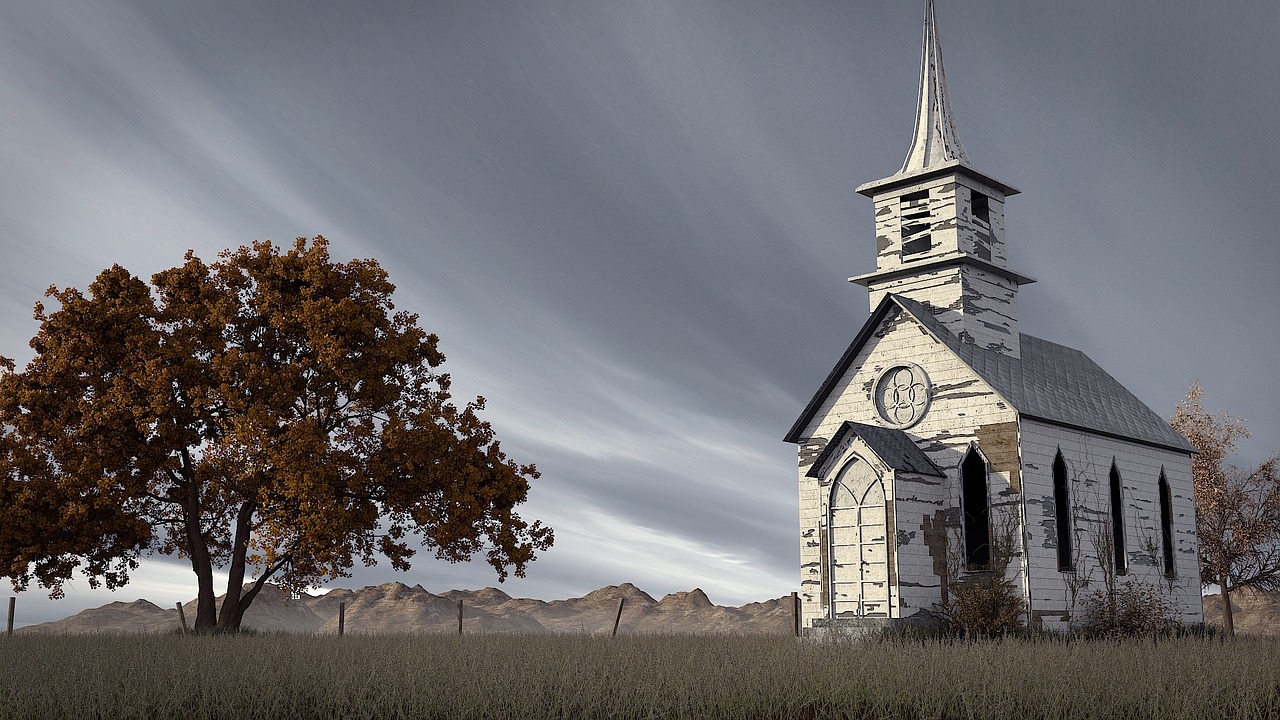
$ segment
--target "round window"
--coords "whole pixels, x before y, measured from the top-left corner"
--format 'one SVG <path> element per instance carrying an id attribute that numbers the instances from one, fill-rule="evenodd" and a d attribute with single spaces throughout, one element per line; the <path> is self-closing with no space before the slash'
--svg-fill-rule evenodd
<path id="1" fill-rule="evenodd" d="M 889 425 L 896 428 L 907 428 L 919 422 L 927 412 L 930 403 L 931 389 L 930 381 L 923 368 L 913 364 L 891 366 L 883 371 L 878 378 L 875 385 L 875 405 L 880 416 Z"/>

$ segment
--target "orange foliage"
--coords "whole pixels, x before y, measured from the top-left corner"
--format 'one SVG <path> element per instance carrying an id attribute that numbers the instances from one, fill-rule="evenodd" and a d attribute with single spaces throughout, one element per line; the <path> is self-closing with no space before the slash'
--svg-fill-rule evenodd
<path id="1" fill-rule="evenodd" d="M 37 355 L 22 372 L 0 357 L 0 571 L 22 590 L 34 580 L 57 596 L 78 566 L 94 586 L 121 587 L 144 553 L 176 553 L 191 559 L 199 590 L 196 626 L 233 630 L 266 579 L 297 590 L 346 575 L 356 560 L 371 565 L 380 553 L 397 569 L 407 569 L 419 543 L 452 562 L 483 552 L 502 580 L 510 570 L 520 577 L 537 552 L 552 545 L 552 529 L 522 520 L 512 509 L 525 500 L 537 468 L 508 461 L 489 424 L 479 418 L 483 397 L 460 408 L 450 402 L 448 375 L 436 371 L 445 358 L 412 313 L 394 312 L 388 276 L 375 260 L 330 261 L 327 241 L 299 239 L 287 253 L 265 241 L 224 253 L 210 265 L 188 252 L 182 265 L 153 275 L 150 287 L 118 265 L 102 272 L 87 291 L 48 289 L 61 308 L 51 313 L 37 303 L 38 335 L 30 342 Z M 228 597 L 217 613 L 212 574 L 214 567 L 228 567 Z M 242 594 L 246 568 L 256 569 L 257 582 Z"/>
<path id="2" fill-rule="evenodd" d="M 1249 432 L 1242 419 L 1223 413 L 1212 414 L 1202 406 L 1203 389 L 1197 384 L 1192 384 L 1185 401 L 1177 406 L 1171 424 L 1190 441 L 1199 452 L 1192 460 L 1202 584 L 1220 584 L 1224 605 L 1224 617 L 1227 633 L 1234 632 L 1228 596 L 1232 590 L 1247 586 L 1263 589 L 1280 589 L 1280 459 L 1273 457 L 1252 469 L 1240 468 L 1227 461 L 1237 439 L 1250 437 Z"/>

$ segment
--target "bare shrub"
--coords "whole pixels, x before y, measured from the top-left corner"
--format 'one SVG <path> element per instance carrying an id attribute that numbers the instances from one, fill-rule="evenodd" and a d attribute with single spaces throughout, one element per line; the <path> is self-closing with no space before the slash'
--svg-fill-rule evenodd
<path id="1" fill-rule="evenodd" d="M 991 637 L 1020 632 L 1023 627 L 1021 617 L 1025 611 L 1025 603 L 1018 588 L 1004 576 L 993 571 L 985 571 L 970 574 L 951 588 L 947 600 L 940 604 L 938 613 L 952 631 L 965 637 Z"/>
<path id="2" fill-rule="evenodd" d="M 1017 518 L 1006 512 L 994 525 L 990 540 L 989 564 L 985 568 L 966 571 L 963 545 L 958 538 L 949 535 L 946 568 L 944 599 L 935 608 L 947 631 L 968 638 L 981 638 L 1003 636 L 1020 632 L 1025 628 L 1022 620 L 1026 607 L 1020 588 L 1008 578 L 1007 572 L 1016 554 L 1018 535 Z"/>
<path id="3" fill-rule="evenodd" d="M 1176 609 L 1170 599 L 1153 586 L 1132 580 L 1126 580 L 1108 589 L 1100 589 L 1086 596 L 1084 603 L 1085 617 L 1083 632 L 1087 637 L 1116 638 L 1147 636 L 1167 636 L 1176 633 L 1181 624 L 1176 619 Z"/>

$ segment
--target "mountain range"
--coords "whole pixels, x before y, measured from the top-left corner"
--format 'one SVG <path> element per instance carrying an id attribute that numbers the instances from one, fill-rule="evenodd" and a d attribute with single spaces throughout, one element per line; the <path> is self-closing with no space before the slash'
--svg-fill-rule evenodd
<path id="1" fill-rule="evenodd" d="M 790 596 L 734 607 L 715 606 L 701 589 L 669 594 L 658 601 L 630 583 L 607 586 L 579 598 L 550 601 L 512 597 L 498 589 L 454 590 L 435 595 L 418 585 L 387 583 L 355 590 L 335 589 L 322 595 L 293 597 L 276 586 L 265 585 L 246 613 L 241 627 L 253 631 L 334 634 L 338 631 L 340 605 L 345 603 L 345 633 L 432 633 L 457 631 L 458 600 L 463 602 L 463 633 L 490 632 L 549 633 L 567 632 L 610 633 L 622 599 L 623 609 L 617 633 L 790 633 L 792 624 Z M 169 632 L 181 628 L 176 608 L 163 609 L 144 599 L 131 602 L 115 602 L 59 620 L 20 628 L 17 633 L 40 633 Z M 183 605 L 187 622 L 194 623 L 195 600 Z"/>
<path id="2" fill-rule="evenodd" d="M 617 615 L 619 599 L 624 603 L 618 634 L 669 633 L 695 633 L 784 634 L 792 632 L 791 599 L 787 596 L 737 607 L 715 606 L 701 589 L 669 594 L 657 600 L 630 583 L 603 587 L 582 597 L 551 601 L 512 597 L 499 589 L 453 590 L 435 595 L 418 585 L 387 583 L 355 590 L 335 589 L 324 594 L 293 597 L 273 584 L 264 587 L 246 613 L 243 628 L 263 632 L 336 634 L 340 606 L 345 603 L 345 633 L 440 633 L 457 631 L 458 600 L 463 603 L 463 632 L 575 633 L 609 633 Z M 176 608 L 162 608 L 144 599 L 131 602 L 115 602 L 59 620 L 17 629 L 16 633 L 159 633 L 177 630 L 180 626 Z M 1280 636 L 1280 593 L 1242 589 L 1232 594 L 1233 618 L 1237 633 Z M 1221 603 L 1218 594 L 1203 597 L 1205 623 L 1221 626 Z M 189 623 L 195 620 L 195 600 L 183 605 Z"/>

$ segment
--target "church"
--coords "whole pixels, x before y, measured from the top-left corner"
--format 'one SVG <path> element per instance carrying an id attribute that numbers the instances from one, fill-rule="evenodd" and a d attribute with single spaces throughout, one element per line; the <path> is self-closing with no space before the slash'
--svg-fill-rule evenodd
<path id="1" fill-rule="evenodd" d="M 869 290 L 871 313 L 784 439 L 798 446 L 801 595 L 801 624 L 809 633 L 926 618 L 944 600 L 949 586 L 969 575 L 1002 567 L 1025 601 L 1024 622 L 1032 628 L 1063 629 L 1083 620 L 1083 600 L 1109 583 L 1140 582 L 1163 594 L 1186 624 L 1203 621 L 1191 466 L 1192 446 L 1162 418 L 1080 351 L 1022 332 L 1018 319 L 1018 291 L 1034 280 L 1006 266 L 1005 201 L 1020 191 L 974 168 L 959 139 L 950 107 L 932 0 L 927 0 L 917 113 L 912 144 L 899 172 L 856 188 L 874 203 L 876 270 L 849 279 Z"/>

